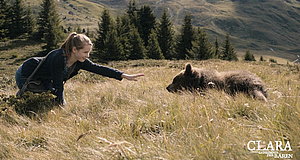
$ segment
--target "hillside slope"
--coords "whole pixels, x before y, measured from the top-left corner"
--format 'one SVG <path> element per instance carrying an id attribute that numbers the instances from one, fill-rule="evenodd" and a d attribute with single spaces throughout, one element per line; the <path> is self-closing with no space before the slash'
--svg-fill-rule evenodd
<path id="1" fill-rule="evenodd" d="M 300 54 L 299 46 L 300 34 L 300 1 L 294 0 L 263 0 L 265 1 L 257 0 L 162 0 L 158 1 L 150 0 L 138 0 L 136 4 L 141 5 L 146 4 L 152 6 L 157 17 L 159 18 L 164 8 L 168 9 L 169 13 L 172 17 L 174 24 L 180 25 L 185 14 L 190 12 L 193 16 L 193 23 L 194 25 L 203 27 L 210 32 L 211 37 L 220 36 L 222 37 L 228 33 L 232 35 L 237 48 L 242 49 L 258 50 L 263 51 L 268 51 L 267 54 L 275 55 L 292 59 L 296 56 L 280 54 L 283 53 Z M 128 0 L 112 0 L 108 1 L 100 0 L 89 0 L 113 8 L 126 9 Z"/>
<path id="2" fill-rule="evenodd" d="M 217 37 L 222 41 L 227 32 L 231 34 L 233 43 L 238 50 L 247 50 L 256 51 L 262 54 L 267 54 L 286 58 L 290 60 L 294 60 L 297 54 L 300 54 L 299 46 L 300 36 L 300 0 L 241 0 L 161 0 L 157 1 L 151 0 L 137 0 L 137 6 L 148 5 L 152 6 L 155 14 L 158 18 L 161 16 L 163 9 L 167 9 L 177 29 L 182 24 L 182 20 L 186 13 L 191 13 L 193 16 L 193 25 L 203 27 L 208 31 L 212 41 Z M 103 8 L 108 8 L 114 16 L 123 14 L 127 8 L 129 0 L 58 0 L 59 11 L 66 27 L 70 26 L 80 26 L 85 28 L 96 29 L 100 14 Z M 36 0 L 31 2 L 36 9 L 41 0 Z"/>

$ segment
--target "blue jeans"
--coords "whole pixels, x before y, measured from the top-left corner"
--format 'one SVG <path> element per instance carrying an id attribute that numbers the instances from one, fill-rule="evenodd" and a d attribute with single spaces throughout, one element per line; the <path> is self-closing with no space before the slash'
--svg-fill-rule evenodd
<path id="1" fill-rule="evenodd" d="M 22 64 L 17 70 L 15 75 L 16 83 L 19 89 L 21 89 L 25 83 L 27 78 L 22 76 L 21 72 L 22 70 Z"/>

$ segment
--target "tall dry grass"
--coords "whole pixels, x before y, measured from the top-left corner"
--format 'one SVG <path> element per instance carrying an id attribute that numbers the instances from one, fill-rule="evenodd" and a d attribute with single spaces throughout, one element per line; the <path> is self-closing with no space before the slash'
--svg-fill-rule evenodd
<path id="1" fill-rule="evenodd" d="M 300 145 L 300 76 L 299 67 L 256 62 L 251 63 L 237 62 L 227 62 L 218 60 L 200 61 L 188 61 L 194 66 L 215 69 L 220 71 L 233 70 L 247 70 L 257 74 L 266 82 L 269 95 L 269 102 L 254 100 L 242 94 L 232 97 L 222 92 L 211 90 L 204 95 L 189 93 L 176 94 L 168 93 L 165 87 L 171 82 L 173 77 L 182 69 L 187 61 L 161 61 L 144 60 L 140 61 L 115 62 L 108 65 L 130 73 L 144 73 L 145 77 L 140 78 L 138 82 L 126 81 L 121 82 L 85 72 L 65 83 L 65 97 L 68 104 L 62 108 L 56 108 L 46 113 L 40 114 L 33 118 L 16 114 L 12 107 L 1 111 L 0 118 L 0 159 L 217 159 L 269 159 L 264 155 L 250 153 L 246 146 L 249 140 L 276 141 L 290 141 L 293 151 L 294 159 L 300 159 L 299 149 Z M 14 94 L 17 90 L 10 85 L 1 94 Z"/>

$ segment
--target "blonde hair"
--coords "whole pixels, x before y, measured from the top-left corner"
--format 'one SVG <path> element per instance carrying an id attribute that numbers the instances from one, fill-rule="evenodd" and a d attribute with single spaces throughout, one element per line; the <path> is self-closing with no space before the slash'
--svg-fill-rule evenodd
<path id="1" fill-rule="evenodd" d="M 72 32 L 67 38 L 61 46 L 61 49 L 64 49 L 65 52 L 67 57 L 70 57 L 70 55 L 72 51 L 73 47 L 76 47 L 77 50 L 84 48 L 85 45 L 89 45 L 93 46 L 93 44 L 90 39 L 90 38 L 83 34 L 77 34 L 76 32 Z"/>

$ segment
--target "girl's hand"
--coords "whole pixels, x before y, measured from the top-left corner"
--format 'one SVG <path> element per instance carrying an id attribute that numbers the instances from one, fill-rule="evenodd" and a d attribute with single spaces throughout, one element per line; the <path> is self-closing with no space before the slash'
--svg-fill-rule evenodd
<path id="1" fill-rule="evenodd" d="M 131 81 L 137 81 L 137 78 L 145 75 L 143 73 L 135 74 L 131 75 L 123 73 L 121 76 L 121 77 Z"/>

